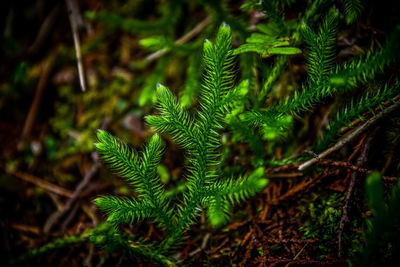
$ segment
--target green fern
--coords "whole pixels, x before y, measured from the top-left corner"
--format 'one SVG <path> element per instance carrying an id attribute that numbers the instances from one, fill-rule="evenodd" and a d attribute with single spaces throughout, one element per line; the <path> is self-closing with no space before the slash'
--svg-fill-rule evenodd
<path id="1" fill-rule="evenodd" d="M 187 69 L 186 76 L 186 80 L 185 84 L 180 101 L 181 101 L 183 107 L 190 107 L 193 103 L 200 90 L 199 82 L 201 77 L 201 72 L 197 71 L 199 70 L 201 66 L 200 61 L 201 63 L 201 59 L 200 57 L 196 52 L 189 57 L 189 65 Z"/>
<path id="2" fill-rule="evenodd" d="M 288 112 L 296 114 L 302 111 L 310 109 L 314 104 L 323 98 L 333 94 L 335 90 L 329 86 L 328 81 L 329 76 L 333 69 L 334 65 L 335 55 L 334 50 L 336 39 L 338 20 L 338 12 L 331 8 L 319 29 L 317 34 L 310 27 L 303 23 L 300 29 L 301 34 L 308 48 L 308 53 L 307 58 L 309 70 L 308 71 L 308 81 L 303 85 L 303 89 L 301 93 L 295 92 L 292 98 L 288 98 L 283 102 L 277 104 L 271 108 L 265 109 L 254 110 L 246 112 L 241 115 L 241 119 L 254 126 L 263 125 L 268 125 L 281 128 L 287 127 L 279 121 L 280 116 Z M 285 61 L 282 59 L 277 72 L 277 74 Z M 268 84 L 272 83 L 273 79 L 267 80 Z M 263 94 L 267 94 L 265 88 Z"/>
<path id="3" fill-rule="evenodd" d="M 399 59 L 400 41 L 400 25 L 397 25 L 391 34 L 383 47 L 374 53 L 370 52 L 360 58 L 347 63 L 342 66 L 337 68 L 334 74 L 330 78 L 330 85 L 337 87 L 352 88 L 359 84 L 364 83 L 368 80 L 372 80 L 376 75 L 383 72 L 391 64 Z"/>
<path id="4" fill-rule="evenodd" d="M 159 116 L 147 116 L 146 121 L 158 132 L 170 134 L 177 143 L 185 150 L 188 157 L 186 188 L 183 194 L 183 201 L 175 207 L 168 202 L 156 172 L 162 154 L 161 139 L 157 134 L 153 135 L 141 154 L 135 151 L 119 140 L 104 131 L 99 131 L 96 147 L 105 163 L 109 165 L 112 170 L 124 178 L 135 190 L 137 194 L 136 198 L 105 196 L 95 199 L 95 204 L 108 215 L 108 221 L 113 224 L 130 223 L 145 219 L 150 218 L 166 231 L 166 236 L 158 248 L 161 255 L 169 255 L 183 237 L 184 232 L 195 222 L 198 212 L 204 206 L 208 206 L 207 215 L 212 226 L 219 226 L 227 222 L 233 204 L 252 196 L 264 188 L 268 182 L 264 177 L 263 168 L 259 168 L 252 174 L 246 178 L 242 177 L 227 180 L 221 179 L 220 165 L 221 157 L 218 151 L 220 144 L 220 132 L 225 116 L 234 104 L 244 94 L 243 86 L 233 86 L 234 77 L 233 66 L 234 61 L 231 48 L 231 31 L 228 25 L 223 24 L 219 30 L 214 44 L 207 40 L 204 44 L 204 62 L 205 70 L 203 87 L 201 91 L 200 108 L 194 117 L 190 116 L 170 90 L 162 85 L 157 85 L 158 108 Z"/>
<path id="5" fill-rule="evenodd" d="M 338 112 L 329 126 L 328 129 L 316 146 L 316 152 L 319 153 L 325 149 L 331 144 L 335 141 L 341 128 L 348 125 L 351 121 L 357 118 L 357 117 L 363 120 L 362 114 L 367 111 L 374 113 L 373 108 L 380 106 L 383 102 L 387 101 L 391 101 L 394 97 L 400 93 L 400 86 L 398 80 L 391 88 L 387 84 L 381 89 L 376 92 L 371 93 L 367 93 L 356 101 L 352 99 L 348 105 L 347 105 Z"/>
<path id="6" fill-rule="evenodd" d="M 362 8 L 362 4 L 360 0 L 345 0 L 344 2 L 346 19 L 346 23 L 348 24 L 352 24 L 357 18 L 361 12 Z"/>
<path id="7" fill-rule="evenodd" d="M 99 131 L 97 135 L 99 140 L 96 147 L 105 162 L 109 164 L 112 170 L 116 172 L 121 176 L 125 178 L 130 185 L 133 186 L 138 194 L 139 201 L 124 198 L 108 197 L 100 197 L 95 200 L 95 204 L 102 210 L 106 211 L 109 216 L 107 220 L 116 224 L 136 221 L 142 218 L 155 217 L 155 221 L 161 226 L 171 230 L 173 226 L 170 220 L 170 211 L 168 211 L 168 204 L 162 190 L 162 186 L 156 174 L 156 169 L 162 156 L 161 138 L 155 133 L 146 146 L 140 158 L 138 153 L 119 140 L 113 137 L 108 133 L 104 131 Z"/>

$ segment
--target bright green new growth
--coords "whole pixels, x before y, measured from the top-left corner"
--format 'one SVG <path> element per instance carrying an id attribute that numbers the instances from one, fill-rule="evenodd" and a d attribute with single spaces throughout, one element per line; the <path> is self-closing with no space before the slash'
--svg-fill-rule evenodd
<path id="1" fill-rule="evenodd" d="M 151 218 L 166 231 L 166 237 L 159 247 L 161 254 L 169 254 L 182 238 L 185 231 L 194 223 L 199 211 L 206 206 L 208 219 L 213 226 L 219 226 L 227 222 L 231 209 L 231 205 L 254 195 L 265 187 L 268 181 L 264 177 L 264 168 L 259 168 L 246 178 L 231 179 L 225 180 L 220 178 L 220 134 L 221 124 L 232 106 L 245 92 L 241 86 L 234 87 L 233 57 L 231 47 L 231 31 L 229 26 L 223 24 L 219 30 L 215 44 L 207 40 L 204 44 L 204 65 L 205 69 L 204 82 L 201 91 L 200 108 L 194 117 L 190 116 L 170 90 L 162 85 L 157 85 L 158 106 L 159 116 L 148 116 L 145 121 L 157 131 L 168 134 L 186 151 L 188 158 L 186 189 L 181 203 L 175 207 L 168 202 L 156 172 L 162 153 L 161 138 L 156 133 L 146 145 L 141 155 L 119 140 L 104 131 L 99 130 L 96 147 L 105 162 L 110 165 L 110 168 L 124 178 L 137 192 L 137 198 L 106 196 L 97 198 L 95 202 L 97 206 L 108 214 L 108 221 L 116 225 L 123 223 L 132 223 L 136 221 Z"/>
<path id="2" fill-rule="evenodd" d="M 263 33 L 254 33 L 246 39 L 246 43 L 234 50 L 234 54 L 237 54 L 249 52 L 255 52 L 259 54 L 263 57 L 267 57 L 278 54 L 285 55 L 300 54 L 302 51 L 298 48 L 294 47 L 290 47 L 290 41 L 288 37 L 281 37 L 281 33 L 277 27 L 273 27 L 276 25 L 267 25 L 257 24 L 257 29 Z"/>
<path id="3" fill-rule="evenodd" d="M 338 12 L 331 8 L 316 34 L 307 24 L 303 24 L 300 29 L 301 34 L 307 46 L 308 50 L 307 61 L 309 69 L 307 82 L 303 85 L 302 92 L 295 91 L 294 96 L 283 101 L 267 109 L 254 110 L 243 113 L 241 117 L 244 121 L 255 126 L 260 125 L 268 125 L 276 127 L 283 126 L 278 120 L 282 115 L 288 112 L 296 114 L 309 109 L 322 98 L 331 95 L 336 92 L 334 88 L 330 87 L 328 81 L 329 75 L 333 70 L 335 57 L 334 48 L 336 39 L 338 20 Z"/>
<path id="4" fill-rule="evenodd" d="M 129 184 L 134 187 L 138 195 L 139 200 L 109 196 L 100 197 L 95 200 L 96 205 L 102 210 L 109 214 L 108 221 L 114 223 L 131 223 L 137 220 L 143 219 L 155 216 L 155 221 L 161 226 L 167 229 L 172 229 L 172 225 L 170 221 L 170 213 L 166 199 L 163 195 L 163 191 L 156 173 L 156 168 L 159 163 L 162 154 L 161 139 L 157 134 L 153 135 L 142 153 L 141 158 L 137 153 L 122 142 L 114 138 L 108 133 L 104 131 L 99 131 L 97 136 L 99 140 L 96 147 L 105 162 L 109 164 L 111 169 L 126 179 Z"/>

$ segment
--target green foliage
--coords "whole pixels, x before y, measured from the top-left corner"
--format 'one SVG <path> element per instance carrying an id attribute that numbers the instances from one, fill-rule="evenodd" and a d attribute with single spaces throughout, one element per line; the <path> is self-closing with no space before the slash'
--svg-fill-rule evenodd
<path id="1" fill-rule="evenodd" d="M 283 114 L 290 111 L 295 115 L 302 111 L 310 109 L 314 103 L 319 101 L 322 98 L 333 94 L 334 90 L 327 85 L 329 74 L 332 70 L 334 65 L 334 47 L 336 38 L 338 19 L 338 14 L 336 10 L 331 9 L 324 20 L 317 33 L 314 33 L 310 27 L 305 24 L 301 25 L 301 34 L 308 47 L 309 52 L 307 56 L 308 66 L 308 81 L 303 87 L 302 93 L 295 91 L 294 96 L 268 109 L 262 109 L 249 111 L 242 114 L 241 117 L 244 121 L 255 126 L 260 125 L 268 125 L 276 127 L 285 127 L 285 125 L 279 122 L 278 118 Z"/>
<path id="2" fill-rule="evenodd" d="M 109 165 L 112 170 L 124 178 L 135 190 L 138 195 L 134 198 L 106 196 L 97 198 L 95 204 L 108 214 L 108 221 L 116 225 L 123 223 L 130 223 L 147 218 L 153 218 L 156 223 L 166 231 L 166 237 L 159 247 L 161 255 L 167 255 L 178 245 L 184 232 L 194 223 L 198 215 L 197 210 L 202 210 L 202 205 L 208 207 L 207 212 L 210 222 L 214 226 L 219 226 L 227 222 L 230 212 L 230 206 L 255 194 L 264 188 L 268 182 L 264 177 L 264 168 L 259 168 L 246 178 L 242 177 L 225 180 L 221 178 L 220 165 L 221 157 L 218 151 L 220 144 L 220 130 L 224 118 L 239 97 L 243 96 L 243 86 L 233 87 L 233 61 L 231 46 L 231 29 L 224 23 L 219 30 L 214 44 L 207 40 L 204 44 L 203 57 L 205 70 L 203 86 L 201 92 L 200 107 L 193 118 L 166 86 L 157 85 L 158 109 L 160 114 L 156 116 L 149 116 L 145 119 L 156 131 L 169 134 L 186 152 L 188 159 L 186 189 L 183 193 L 183 201 L 176 207 L 170 207 L 157 174 L 157 167 L 162 155 L 161 139 L 157 134 L 153 135 L 141 155 L 103 130 L 97 134 L 99 141 L 96 146 L 105 163 Z"/>
<path id="3" fill-rule="evenodd" d="M 357 266 L 395 266 L 398 262 L 400 250 L 400 237 L 399 233 L 400 219 L 399 213 L 400 205 L 400 183 L 397 181 L 386 200 L 381 176 L 377 171 L 368 176 L 366 182 L 366 191 L 370 208 L 372 212 L 372 217 L 367 219 L 366 224 L 365 238 L 366 244 L 362 250 L 356 263 Z"/>
<path id="4" fill-rule="evenodd" d="M 338 194 L 333 194 L 328 197 L 323 198 L 318 202 L 313 201 L 309 203 L 308 210 L 310 215 L 310 219 L 306 221 L 304 226 L 300 227 L 299 230 L 303 232 L 305 238 L 318 238 L 324 241 L 330 240 L 336 236 L 339 229 L 339 226 L 342 213 L 342 209 L 344 197 Z"/>
<path id="5" fill-rule="evenodd" d="M 138 153 L 131 149 L 125 144 L 104 131 L 99 131 L 97 135 L 99 142 L 95 145 L 105 163 L 110 165 L 111 169 L 126 179 L 129 184 L 134 187 L 138 195 L 139 202 L 134 199 L 120 198 L 110 196 L 97 198 L 95 204 L 102 210 L 108 213 L 108 221 L 118 224 L 123 223 L 131 223 L 140 219 L 151 217 L 156 217 L 155 221 L 161 226 L 171 230 L 173 227 L 170 220 L 172 210 L 168 210 L 168 204 L 163 194 L 162 186 L 156 173 L 159 162 L 162 154 L 161 139 L 157 134 L 153 135 L 139 158 Z"/>
<path id="6" fill-rule="evenodd" d="M 337 87 L 351 88 L 374 78 L 377 74 L 381 73 L 392 63 L 399 59 L 400 39 L 400 25 L 397 25 L 387 40 L 383 47 L 374 53 L 370 51 L 365 55 L 342 66 L 337 68 L 334 74 L 330 78 L 330 84 Z"/>
<path id="7" fill-rule="evenodd" d="M 74 244 L 86 242 L 88 240 L 84 237 L 89 233 L 85 233 L 81 235 L 74 235 L 68 236 L 64 238 L 60 238 L 37 249 L 31 251 L 17 258 L 13 259 L 8 263 L 11 265 L 17 265 L 21 263 L 30 259 L 35 258 L 48 253 L 52 251 L 59 250 L 65 248 L 69 248 L 70 246 Z"/>
<path id="8" fill-rule="evenodd" d="M 346 23 L 349 24 L 353 23 L 357 18 L 361 12 L 362 8 L 362 4 L 360 0 L 345 0 L 344 3 L 345 7 Z"/>
<path id="9" fill-rule="evenodd" d="M 299 227 L 299 229 L 303 234 L 303 238 L 319 239 L 319 248 L 321 252 L 320 259 L 325 255 L 336 251 L 330 242 L 337 239 L 337 237 L 340 225 L 344 200 L 344 195 L 336 193 L 327 193 L 329 194 L 322 193 L 318 198 L 309 200 L 299 207 L 303 214 L 307 214 L 307 216 L 303 226 Z M 352 244 L 349 246 L 353 249 L 346 252 L 350 255 L 354 254 L 353 250 L 360 247 L 360 232 L 343 233 L 343 239 L 346 244 Z M 358 222 L 356 218 L 351 218 L 350 223 L 355 228 L 357 228 Z"/>
<path id="10" fill-rule="evenodd" d="M 180 101 L 183 107 L 190 107 L 193 103 L 200 90 L 199 81 L 200 81 L 201 73 L 199 70 L 201 67 L 201 58 L 198 53 L 192 53 L 194 54 L 189 57 L 189 65 L 187 69 L 186 76 L 186 80 L 185 84 Z"/>
<path id="11" fill-rule="evenodd" d="M 58 239 L 39 248 L 31 251 L 17 258 L 13 259 L 8 263 L 11 265 L 15 265 L 19 266 L 21 263 L 30 259 L 36 258 L 55 250 L 66 249 L 70 248 L 72 245 L 89 242 L 97 246 L 103 247 L 105 249 L 110 252 L 118 250 L 122 250 L 128 257 L 135 258 L 139 258 L 148 261 L 149 259 L 161 266 L 175 266 L 174 262 L 171 259 L 160 254 L 156 248 L 144 243 L 143 240 L 133 242 L 127 234 L 118 233 L 112 225 L 108 223 L 103 223 L 93 228 L 87 230 L 79 235 L 73 235 Z"/>
<path id="12" fill-rule="evenodd" d="M 87 239 L 91 243 L 104 249 L 110 252 L 119 250 L 123 252 L 126 256 L 132 259 L 136 259 L 138 258 L 153 264 L 155 263 L 160 266 L 176 266 L 174 262 L 171 258 L 166 256 L 159 253 L 159 249 L 154 245 L 150 244 L 144 240 L 140 238 L 135 239 L 131 236 L 127 234 L 118 232 L 113 225 L 111 225 L 108 223 L 104 223 L 96 227 L 91 230 Z"/>
<path id="13" fill-rule="evenodd" d="M 318 33 L 314 33 L 308 25 L 303 24 L 301 28 L 301 35 L 308 48 L 307 62 L 308 68 L 308 82 L 309 90 L 317 90 L 311 87 L 322 87 L 325 80 L 334 67 L 335 59 L 335 52 L 334 48 L 336 43 L 336 39 L 338 23 L 338 12 L 332 8 L 318 29 Z"/>
<path id="14" fill-rule="evenodd" d="M 371 111 L 374 115 L 375 111 L 373 109 L 379 105 L 383 111 L 384 108 L 381 104 L 386 101 L 393 102 L 393 98 L 400 93 L 400 86 L 397 80 L 396 82 L 391 88 L 386 84 L 383 88 L 378 90 L 375 92 L 368 92 L 363 96 L 356 100 L 351 99 L 350 103 L 345 106 L 339 111 L 336 113 L 335 120 L 331 121 L 331 122 L 327 130 L 324 134 L 322 139 L 318 143 L 316 147 L 317 154 L 322 151 L 335 141 L 339 134 L 341 128 L 348 125 L 351 121 L 357 118 L 364 120 L 363 113 L 369 111 Z"/>
<path id="15" fill-rule="evenodd" d="M 250 37 L 246 39 L 246 43 L 235 49 L 234 50 L 233 55 L 249 52 L 255 52 L 259 54 L 263 57 L 268 57 L 274 55 L 288 55 L 299 54 L 303 51 L 295 47 L 290 47 L 289 37 L 280 37 L 281 33 L 280 29 L 274 24 L 269 24 L 265 25 L 261 24 L 257 24 L 257 29 L 263 33 L 253 33 Z"/>

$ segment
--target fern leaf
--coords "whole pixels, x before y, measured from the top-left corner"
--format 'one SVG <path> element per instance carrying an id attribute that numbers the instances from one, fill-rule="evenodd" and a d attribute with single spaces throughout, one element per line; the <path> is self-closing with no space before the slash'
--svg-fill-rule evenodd
<path id="1" fill-rule="evenodd" d="M 318 34 L 316 34 L 305 24 L 302 25 L 301 32 L 303 38 L 308 48 L 308 53 L 307 58 L 309 70 L 308 71 L 310 82 L 310 86 L 319 86 L 323 80 L 333 69 L 335 57 L 334 48 L 336 42 L 336 38 L 338 22 L 338 11 L 331 9 L 327 15 L 319 29 Z"/>
<path id="2" fill-rule="evenodd" d="M 139 197 L 148 202 L 152 207 L 157 215 L 156 220 L 160 225 L 169 229 L 173 227 L 168 210 L 168 206 L 164 197 L 162 187 L 156 174 L 156 167 L 158 164 L 162 154 L 161 139 L 157 134 L 152 136 L 145 149 L 141 160 L 135 151 L 119 140 L 113 137 L 105 131 L 99 130 L 97 134 L 99 141 L 96 145 L 97 149 L 104 161 L 110 165 L 111 169 L 118 173 L 128 181 L 132 185 L 135 187 Z"/>
<path id="3" fill-rule="evenodd" d="M 280 127 L 285 125 L 279 122 L 279 118 L 288 111 L 294 114 L 310 109 L 314 103 L 318 102 L 321 98 L 326 97 L 334 93 L 334 89 L 329 86 L 328 81 L 329 75 L 332 71 L 334 64 L 334 47 L 335 45 L 338 21 L 338 14 L 336 10 L 331 9 L 325 18 L 322 25 L 319 28 L 317 35 L 305 23 L 301 27 L 301 32 L 304 40 L 308 47 L 308 51 L 307 59 L 309 68 L 308 72 L 309 76 L 307 83 L 303 87 L 302 94 L 296 91 L 292 98 L 286 98 L 286 100 L 268 109 L 262 109 L 249 111 L 242 114 L 241 118 L 252 126 L 263 124 L 269 125 L 274 124 Z M 263 91 L 262 97 L 266 94 L 266 90 Z"/>
<path id="4" fill-rule="evenodd" d="M 125 197 L 103 196 L 95 199 L 94 203 L 98 206 L 100 210 L 104 211 L 108 216 L 107 221 L 113 224 L 120 224 L 127 223 L 131 224 L 134 222 L 140 221 L 144 219 L 152 217 L 154 215 L 154 211 L 150 204 L 144 202 L 140 203 L 135 200 Z"/>
<path id="5" fill-rule="evenodd" d="M 357 18 L 361 12 L 362 6 L 361 1 L 359 0 L 345 0 L 344 3 L 345 7 L 346 23 L 348 24 L 352 24 Z"/>
<path id="6" fill-rule="evenodd" d="M 197 53 L 192 53 L 194 54 L 189 57 L 189 65 L 187 69 L 185 86 L 180 101 L 181 102 L 183 107 L 188 107 L 192 105 L 195 99 L 199 92 L 200 87 L 199 85 L 201 74 L 200 70 L 199 72 L 201 59 Z"/>
<path id="7" fill-rule="evenodd" d="M 227 223 L 230 217 L 231 210 L 231 206 L 227 198 L 226 197 L 217 195 L 218 196 L 209 197 L 206 202 L 205 200 L 204 204 L 207 208 L 207 215 L 211 225 L 214 227 L 219 227 Z"/>
<path id="8" fill-rule="evenodd" d="M 216 169 L 218 154 L 215 149 L 219 146 L 219 131 L 227 108 L 223 103 L 224 98 L 228 95 L 233 86 L 233 74 L 232 69 L 233 61 L 231 47 L 231 31 L 229 26 L 223 24 L 219 29 L 215 43 L 215 45 L 207 40 L 204 45 L 203 51 L 203 57 L 205 68 L 204 80 L 201 92 L 201 98 L 199 103 L 201 108 L 197 113 L 196 122 L 193 131 L 194 135 L 197 137 L 196 146 L 187 148 L 191 165 L 188 169 L 190 173 L 187 177 L 187 190 L 184 194 L 184 199 L 175 217 L 178 222 L 174 231 L 168 234 L 162 245 L 163 251 L 167 251 L 177 245 L 177 241 L 182 238 L 182 234 L 194 221 L 198 214 L 196 211 L 201 209 L 200 203 L 206 184 L 212 182 L 216 176 Z M 165 101 L 171 97 L 160 98 L 161 107 L 166 105 Z"/>
<path id="9" fill-rule="evenodd" d="M 177 142 L 185 148 L 189 148 L 195 146 L 198 142 L 197 138 L 193 130 L 194 124 L 187 111 L 182 107 L 180 103 L 170 91 L 169 89 L 159 83 L 157 86 L 158 105 L 158 111 L 160 112 L 160 116 L 147 116 L 146 119 L 147 123 L 158 131 L 164 133 L 168 133 L 172 135 L 176 142 Z"/>
<path id="10" fill-rule="evenodd" d="M 130 185 L 135 186 L 140 186 L 141 171 L 139 167 L 139 158 L 136 151 L 132 149 L 127 145 L 119 140 L 115 138 L 110 134 L 103 130 L 99 130 L 97 135 L 99 142 L 95 144 L 97 150 L 102 157 L 103 161 L 110 165 L 111 170 L 117 173 L 128 181 Z"/>
<path id="11" fill-rule="evenodd" d="M 207 194 L 211 196 L 217 196 L 221 197 L 224 196 L 228 198 L 233 204 L 238 203 L 245 200 L 250 197 L 254 195 L 265 188 L 268 183 L 268 179 L 265 178 L 264 172 L 264 168 L 259 167 L 250 175 L 246 178 L 240 178 L 236 180 L 232 179 L 221 181 L 207 187 Z"/>
<path id="12" fill-rule="evenodd" d="M 264 176 L 264 168 L 260 167 L 245 179 L 241 178 L 236 180 L 230 179 L 223 181 L 217 182 L 207 187 L 204 199 L 202 201 L 204 205 L 208 207 L 207 211 L 207 215 L 211 223 L 214 227 L 218 227 L 224 224 L 229 220 L 231 211 L 231 203 L 234 204 L 243 201 L 264 189 L 268 182 L 268 181 Z"/>
<path id="13" fill-rule="evenodd" d="M 323 139 L 319 141 L 316 148 L 316 152 L 318 153 L 322 151 L 335 141 L 341 128 L 349 124 L 353 120 L 357 118 L 362 118 L 363 113 L 376 107 L 382 103 L 391 99 L 400 93 L 400 85 L 398 81 L 390 88 L 387 84 L 381 89 L 376 92 L 372 93 L 368 93 L 363 96 L 356 101 L 352 101 L 343 108 L 337 113 L 333 122 L 331 122 L 326 132 L 323 136 Z"/>
<path id="14" fill-rule="evenodd" d="M 374 53 L 369 52 L 364 56 L 349 63 L 344 64 L 342 67 L 337 68 L 334 74 L 330 78 L 331 85 L 338 87 L 343 87 L 345 88 L 354 87 L 361 83 L 363 83 L 370 79 L 374 78 L 376 74 L 381 73 L 391 64 L 399 59 L 400 54 L 398 52 L 400 49 L 400 25 L 397 25 L 394 30 L 386 41 L 385 46 Z"/>

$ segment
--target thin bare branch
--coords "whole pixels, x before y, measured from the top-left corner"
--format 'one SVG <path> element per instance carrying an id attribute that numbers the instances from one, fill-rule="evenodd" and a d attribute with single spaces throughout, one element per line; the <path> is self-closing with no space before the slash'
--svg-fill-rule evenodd
<path id="1" fill-rule="evenodd" d="M 33 184 L 45 190 L 56 194 L 59 195 L 70 198 L 72 196 L 72 192 L 69 190 L 53 184 L 46 181 L 40 178 L 34 176 L 30 174 L 17 171 L 8 171 L 8 173 L 22 180 Z"/>
<path id="2" fill-rule="evenodd" d="M 319 153 L 318 158 L 313 158 L 305 162 L 298 167 L 298 171 L 302 171 L 307 168 L 318 162 L 319 160 L 324 158 L 343 147 L 348 143 L 361 134 L 366 130 L 374 125 L 379 121 L 400 107 L 400 102 L 396 102 L 380 113 L 375 116 L 371 118 L 361 126 L 342 139 L 333 146 L 329 148 L 320 154 Z"/>
<path id="3" fill-rule="evenodd" d="M 208 16 L 202 21 L 198 24 L 190 31 L 175 41 L 176 46 L 177 45 L 181 45 L 185 43 L 201 32 L 206 26 L 210 24 L 212 20 L 211 16 Z M 159 50 L 147 56 L 144 60 L 145 63 L 149 63 L 166 54 L 170 49 L 166 48 Z"/>
<path id="4" fill-rule="evenodd" d="M 78 72 L 80 84 L 82 91 L 86 91 L 85 74 L 84 69 L 83 67 L 79 35 L 78 30 L 78 23 L 80 22 L 76 19 L 80 17 L 77 4 L 74 0 L 66 0 L 66 1 L 71 28 L 73 35 L 73 37 L 75 49 L 77 61 Z"/>

